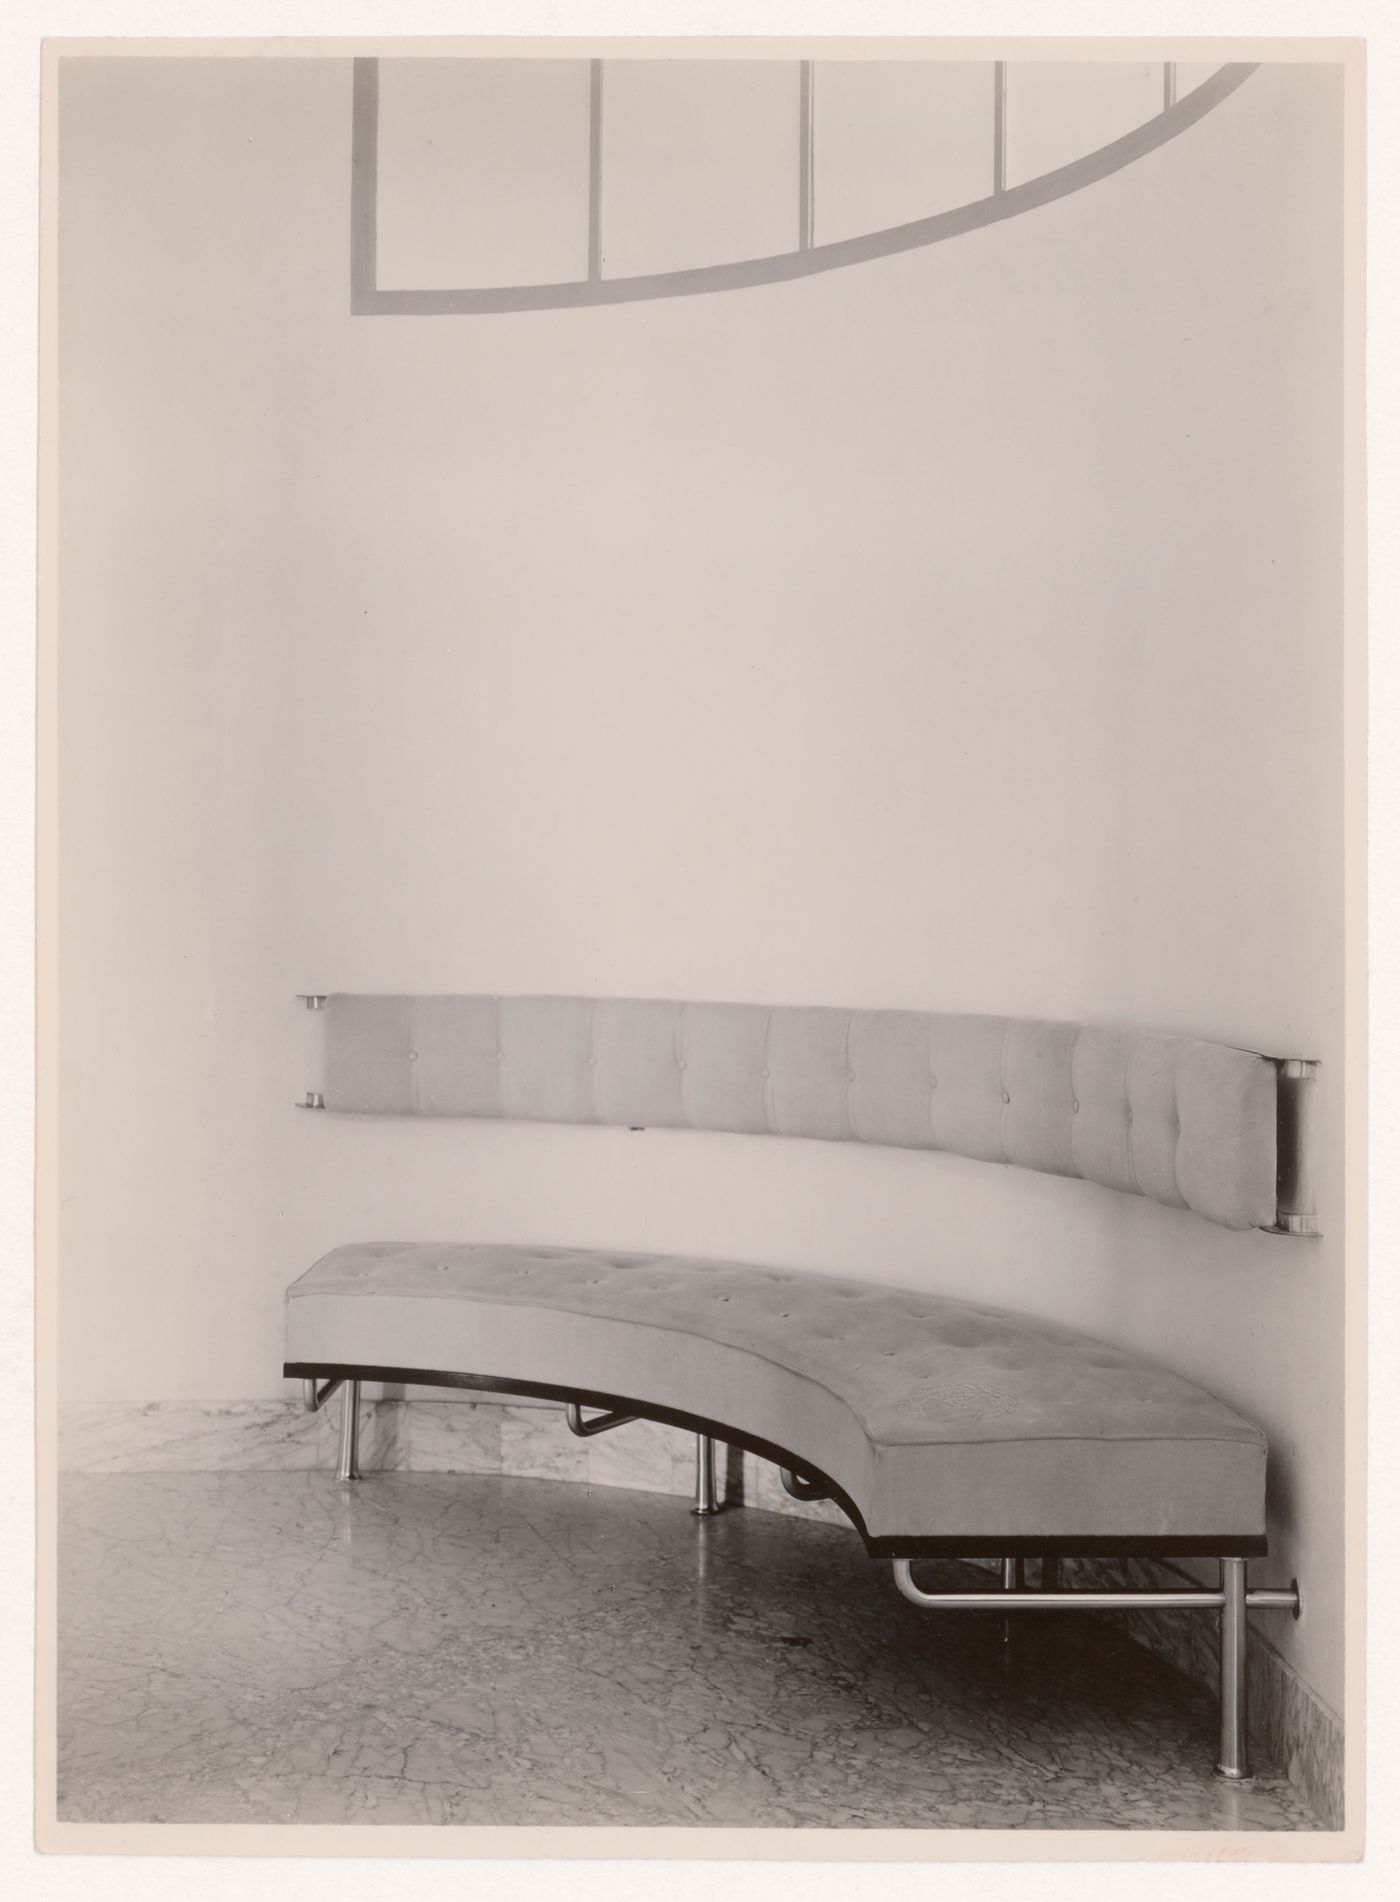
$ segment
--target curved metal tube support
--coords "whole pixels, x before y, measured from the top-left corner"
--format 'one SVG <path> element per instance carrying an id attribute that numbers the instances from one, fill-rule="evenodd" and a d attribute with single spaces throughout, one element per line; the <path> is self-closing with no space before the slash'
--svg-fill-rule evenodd
<path id="1" fill-rule="evenodd" d="M 604 1412 L 585 1420 L 580 1404 L 571 1402 L 564 1405 L 565 1422 L 570 1432 L 579 1437 L 590 1437 L 635 1421 L 641 1416 L 619 1411 Z"/>
<path id="2" fill-rule="evenodd" d="M 1224 1601 L 1220 1591 L 1207 1588 L 1127 1592 L 1080 1590 L 975 1589 L 970 1591 L 926 1592 L 913 1583 L 910 1573 L 911 1560 L 893 1560 L 895 1582 L 903 1597 L 923 1608 L 946 1610 L 981 1610 L 1002 1613 L 1012 1609 L 1050 1610 L 1219 1609 Z"/>
<path id="3" fill-rule="evenodd" d="M 313 1413 L 318 1412 L 343 1384 L 343 1377 L 337 1376 L 318 1388 L 315 1378 L 304 1378 L 302 1384 L 303 1405 L 306 1411 Z"/>
<path id="4" fill-rule="evenodd" d="M 911 1559 L 892 1560 L 895 1585 L 907 1600 L 925 1609 L 976 1609 L 998 1612 L 1010 1609 L 1048 1610 L 1223 1609 L 1226 1603 L 1226 1587 L 1170 1588 L 1159 1590 L 1068 1590 L 1016 1589 L 928 1592 L 913 1583 Z M 1243 1591 L 1244 1610 L 1288 1610 L 1297 1613 L 1301 1597 L 1295 1580 L 1288 1589 L 1264 1588 Z M 1223 1567 L 1244 1567 L 1245 1560 L 1222 1560 Z"/>
<path id="5" fill-rule="evenodd" d="M 1004 1589 L 928 1593 L 913 1583 L 911 1559 L 893 1560 L 894 1583 L 905 1598 L 919 1607 L 943 1610 L 1135 1610 L 1206 1609 L 1218 1612 L 1220 1620 L 1219 1675 L 1219 1736 L 1218 1775 L 1236 1782 L 1249 1779 L 1247 1704 L 1247 1613 L 1251 1610 L 1291 1610 L 1296 1619 L 1301 1613 L 1301 1596 L 1296 1579 L 1285 1589 L 1247 1589 L 1246 1560 L 1228 1557 L 1221 1560 L 1221 1581 L 1218 1588 L 1113 1591 L 1041 1589 L 1030 1591 L 1020 1588 L 1017 1560 L 1003 1560 Z"/>
<path id="6" fill-rule="evenodd" d="M 819 1483 L 805 1479 L 789 1469 L 780 1467 L 779 1471 L 781 1483 L 785 1492 L 791 1497 L 800 1501 L 816 1501 L 831 1498 L 830 1490 Z"/>

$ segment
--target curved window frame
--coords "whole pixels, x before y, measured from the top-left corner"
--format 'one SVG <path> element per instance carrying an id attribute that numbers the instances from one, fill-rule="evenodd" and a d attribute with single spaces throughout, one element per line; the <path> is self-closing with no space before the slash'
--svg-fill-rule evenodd
<path id="1" fill-rule="evenodd" d="M 796 249 L 784 253 L 659 273 L 605 278 L 601 270 L 601 174 L 602 60 L 591 60 L 587 278 L 534 285 L 449 289 L 379 288 L 377 281 L 379 59 L 357 57 L 353 63 L 351 218 L 351 311 L 353 315 L 489 315 L 531 310 L 579 308 L 746 289 L 811 276 L 930 245 L 1028 212 L 1102 180 L 1181 134 L 1233 93 L 1257 70 L 1257 63 L 1227 63 L 1178 101 L 1172 64 L 1164 67 L 1163 110 L 1123 136 L 1071 162 L 1015 186 L 1005 186 L 1006 116 L 1005 62 L 995 63 L 992 194 L 934 215 L 823 244 L 813 244 L 810 187 L 812 159 L 811 62 L 801 62 L 801 141 Z"/>

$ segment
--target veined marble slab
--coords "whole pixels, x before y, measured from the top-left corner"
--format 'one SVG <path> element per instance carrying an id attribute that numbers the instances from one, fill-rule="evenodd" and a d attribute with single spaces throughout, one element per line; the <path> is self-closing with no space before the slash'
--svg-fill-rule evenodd
<path id="1" fill-rule="evenodd" d="M 276 1401 L 70 1404 L 59 1409 L 59 1469 L 68 1472 L 292 1471 L 334 1467 L 342 1401 L 335 1395 L 317 1415 L 308 1414 L 299 1403 Z M 362 1398 L 360 1408 L 360 1459 L 366 1470 L 500 1472 L 499 1407 L 489 1403 Z"/>
<path id="2" fill-rule="evenodd" d="M 558 1406 L 417 1397 L 361 1400 L 360 1447 L 364 1471 L 482 1474 L 575 1481 L 600 1486 L 690 1496 L 695 1484 L 695 1436 L 646 1420 L 585 1440 L 569 1434 Z M 338 1395 L 314 1416 L 295 1402 L 245 1401 L 78 1404 L 59 1409 L 59 1470 L 76 1473 L 287 1472 L 334 1469 L 340 1412 Z M 1250 1730 L 1270 1756 L 1283 1763 L 1327 1828 L 1342 1827 L 1343 1741 L 1340 1722 L 1297 1677 L 1256 1626 L 1250 1646 Z M 718 1448 L 721 1501 L 797 1518 L 842 1525 L 845 1517 L 831 1501 L 795 1501 L 783 1490 L 776 1466 L 736 1449 Z M 1168 1614 L 1134 1614 L 1122 1620 L 1123 1629 L 1200 1683 L 1213 1684 L 1216 1668 L 1213 1627 L 1207 1621 Z M 1078 1561 L 1072 1566 L 1080 1582 L 1147 1588 L 1180 1581 L 1172 1572 L 1144 1561 Z"/>
<path id="3" fill-rule="evenodd" d="M 924 1618 L 879 1584 L 851 1532 L 763 1513 L 723 1513 L 699 1532 L 680 1501 L 632 1489 L 396 1472 L 340 1488 L 319 1472 L 66 1475 L 59 1488 L 56 1808 L 63 1821 L 113 1824 L 444 1824 L 889 1829 L 1313 1830 L 1317 1822 L 1278 1768 L 1261 1757 L 1253 1785 L 1227 1787 L 1213 1773 L 1213 1698 L 1090 1619 L 1034 1621 L 1007 1652 L 993 1620 Z M 948 1582 L 972 1581 L 971 1567 L 945 1566 Z"/>
<path id="4" fill-rule="evenodd" d="M 398 1404 L 405 1423 L 403 1471 L 486 1474 L 502 1471 L 501 1419 L 504 1409 L 495 1403 L 416 1399 Z"/>
<path id="5" fill-rule="evenodd" d="M 317 1466 L 324 1456 L 322 1437 L 327 1421 L 282 1402 L 171 1402 L 68 1405 L 59 1410 L 59 1469 L 79 1472 L 300 1470 Z"/>
<path id="6" fill-rule="evenodd" d="M 587 1440 L 587 1473 L 590 1484 L 623 1487 L 658 1493 L 690 1492 L 693 1486 L 694 1435 L 650 1421 L 637 1421 Z M 687 1457 L 691 1464 L 689 1473 L 684 1465 Z"/>
<path id="7" fill-rule="evenodd" d="M 502 1470 L 514 1476 L 580 1481 L 588 1480 L 588 1443 L 566 1431 L 561 1410 L 507 1405 L 499 1408 Z"/>

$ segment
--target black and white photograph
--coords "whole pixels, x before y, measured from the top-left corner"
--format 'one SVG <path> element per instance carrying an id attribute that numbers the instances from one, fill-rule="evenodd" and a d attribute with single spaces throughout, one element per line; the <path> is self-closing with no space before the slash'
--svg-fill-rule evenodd
<path id="1" fill-rule="evenodd" d="M 42 51 L 39 1416 L 52 1673 L 39 1681 L 38 1842 L 52 1852 L 299 1854 L 565 1855 L 809 1857 L 1057 1853 L 1342 1860 L 1358 1854 L 1364 1046 L 1360 1017 L 1360 236 L 1364 47 L 1344 40 L 253 40 L 49 40 Z"/>

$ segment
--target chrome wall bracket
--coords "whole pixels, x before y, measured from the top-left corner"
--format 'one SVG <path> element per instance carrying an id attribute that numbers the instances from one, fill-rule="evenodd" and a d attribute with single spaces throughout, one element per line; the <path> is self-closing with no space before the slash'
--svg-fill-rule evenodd
<path id="1" fill-rule="evenodd" d="M 1320 1235 L 1312 1161 L 1316 1146 L 1311 1124 L 1315 1086 L 1322 1065 L 1316 1060 L 1290 1058 L 1276 1060 L 1277 1082 L 1277 1140 L 1278 1146 L 1276 1219 L 1263 1232 L 1296 1236 Z"/>
<path id="2" fill-rule="evenodd" d="M 323 1094 L 319 1091 L 308 1089 L 303 1099 L 294 1106 L 300 1109 L 315 1110 L 324 1110 L 325 1106 Z M 297 993 L 297 998 L 309 1011 L 320 1011 L 324 1009 L 328 1000 L 328 994 L 313 994 Z"/>
<path id="3" fill-rule="evenodd" d="M 1305 1214 L 1279 1210 L 1276 1222 L 1265 1227 L 1264 1233 L 1317 1237 L 1321 1233 L 1315 1217 Z"/>
<path id="4" fill-rule="evenodd" d="M 303 1404 L 306 1411 L 313 1413 L 318 1412 L 342 1385 L 344 1377 L 335 1377 L 320 1387 L 314 1378 L 305 1378 L 302 1382 Z"/>
<path id="5" fill-rule="evenodd" d="M 1297 1619 L 1301 1614 L 1301 1594 L 1295 1578 L 1287 1589 L 1247 1589 L 1245 1559 L 1223 1558 L 1219 1587 L 1175 1588 L 1160 1590 L 1096 1590 L 1022 1589 L 1015 1560 L 1004 1561 L 1003 1590 L 926 1592 L 913 1582 L 911 1559 L 894 1559 L 893 1570 L 897 1588 L 908 1601 L 925 1609 L 1007 1612 L 1011 1610 L 1150 1610 L 1201 1609 L 1215 1611 L 1220 1616 L 1219 1671 L 1219 1775 L 1236 1782 L 1249 1778 L 1247 1723 L 1247 1612 L 1254 1610 L 1290 1610 Z"/>
<path id="6" fill-rule="evenodd" d="M 565 1421 L 569 1431 L 579 1437 L 591 1437 L 635 1421 L 641 1416 L 620 1411 L 603 1412 L 588 1419 L 584 1418 L 581 1405 L 577 1403 L 565 1403 L 564 1408 Z"/>

